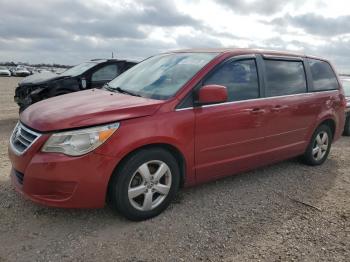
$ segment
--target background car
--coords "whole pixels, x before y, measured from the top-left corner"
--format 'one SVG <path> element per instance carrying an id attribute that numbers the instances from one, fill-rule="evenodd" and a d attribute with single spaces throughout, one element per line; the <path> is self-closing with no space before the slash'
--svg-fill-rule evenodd
<path id="1" fill-rule="evenodd" d="M 14 71 L 14 76 L 23 77 L 25 77 L 31 75 L 31 73 L 26 67 L 22 66 L 17 66 L 15 70 Z"/>
<path id="2" fill-rule="evenodd" d="M 343 86 L 347 102 L 346 115 L 346 120 L 344 129 L 344 133 L 342 133 L 346 136 L 350 136 L 350 78 L 343 78 L 342 81 Z"/>
<path id="3" fill-rule="evenodd" d="M 105 60 L 98 59 L 82 63 L 71 68 L 59 74 L 48 71 L 43 72 L 27 77 L 21 81 L 16 89 L 14 99 L 20 108 L 20 112 L 32 104 L 48 98 L 91 88 L 100 88 L 105 84 L 113 79 L 117 76 L 136 64 L 135 62 L 124 60 L 111 59 Z"/>
<path id="4" fill-rule="evenodd" d="M 9 69 L 3 66 L 0 66 L 0 76 L 11 76 L 11 73 Z"/>

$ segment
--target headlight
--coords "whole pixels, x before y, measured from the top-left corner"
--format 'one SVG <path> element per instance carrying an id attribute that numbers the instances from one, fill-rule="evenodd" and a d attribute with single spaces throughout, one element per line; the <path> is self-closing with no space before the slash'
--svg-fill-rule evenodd
<path id="1" fill-rule="evenodd" d="M 79 156 L 90 152 L 95 149 L 99 146 L 103 144 L 119 127 L 119 123 L 115 123 L 107 125 L 89 128 L 57 133 L 51 135 L 51 137 L 47 140 L 42 149 L 43 152 L 51 152 L 62 153 L 71 156 Z"/>

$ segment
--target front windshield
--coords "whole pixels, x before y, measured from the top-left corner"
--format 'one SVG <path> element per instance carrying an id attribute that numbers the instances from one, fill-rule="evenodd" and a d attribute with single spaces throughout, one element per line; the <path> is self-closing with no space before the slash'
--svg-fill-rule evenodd
<path id="1" fill-rule="evenodd" d="M 343 80 L 343 85 L 344 91 L 346 96 L 350 97 L 350 79 L 348 80 Z"/>
<path id="2" fill-rule="evenodd" d="M 0 70 L 7 70 L 7 68 L 2 66 L 0 66 Z"/>
<path id="3" fill-rule="evenodd" d="M 89 69 L 96 65 L 96 63 L 92 62 L 86 62 L 75 66 L 67 70 L 60 74 L 60 75 L 65 76 L 77 76 L 83 73 Z"/>
<path id="4" fill-rule="evenodd" d="M 152 57 L 138 64 L 116 78 L 107 85 L 111 88 L 119 88 L 137 95 L 148 98 L 165 100 L 171 97 L 203 67 L 217 55 L 217 53 L 174 53 L 172 54 L 163 54 Z"/>

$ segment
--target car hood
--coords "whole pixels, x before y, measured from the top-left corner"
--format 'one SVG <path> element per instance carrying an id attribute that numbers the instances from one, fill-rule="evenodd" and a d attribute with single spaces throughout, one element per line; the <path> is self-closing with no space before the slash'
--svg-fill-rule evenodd
<path id="1" fill-rule="evenodd" d="M 26 77 L 21 81 L 19 82 L 19 86 L 28 85 L 37 85 L 42 84 L 49 81 L 56 80 L 62 78 L 64 78 L 64 76 L 61 76 L 57 74 L 50 72 L 42 72 L 44 73 L 39 73 Z M 18 72 L 20 71 L 15 71 Z"/>
<path id="2" fill-rule="evenodd" d="M 32 129 L 43 132 L 62 130 L 91 126 L 122 120 L 151 115 L 157 110 L 164 101 L 132 96 L 118 93 L 114 93 L 104 90 L 92 89 L 55 97 L 35 103 L 24 111 L 20 116 L 20 121 Z"/>

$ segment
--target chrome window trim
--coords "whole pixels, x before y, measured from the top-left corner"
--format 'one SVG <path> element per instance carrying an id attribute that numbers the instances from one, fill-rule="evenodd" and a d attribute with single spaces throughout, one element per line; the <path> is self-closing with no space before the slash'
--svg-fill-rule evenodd
<path id="1" fill-rule="evenodd" d="M 183 108 L 175 109 L 175 111 L 182 111 L 194 109 L 194 107 L 185 107 L 187 108 Z"/>
<path id="2" fill-rule="evenodd" d="M 274 55 L 262 54 L 262 56 L 264 59 L 271 60 L 276 60 L 293 61 L 299 61 L 303 62 L 304 61 L 303 58 L 305 57 L 299 56 L 284 56 Z"/>
<path id="3" fill-rule="evenodd" d="M 308 95 L 306 96 L 311 96 L 317 93 L 326 93 L 337 92 L 340 90 L 329 90 L 325 91 L 311 92 L 305 93 L 295 94 L 280 96 L 267 97 L 252 99 L 243 100 L 239 101 L 225 102 L 224 103 L 212 104 L 200 106 L 197 108 L 205 108 L 219 106 L 227 105 L 232 104 L 240 104 L 246 102 L 259 101 L 264 100 L 268 100 L 278 98 L 292 97 L 299 96 L 303 96 Z M 194 109 L 196 107 L 189 107 L 185 108 L 177 109 L 174 111 L 182 111 Z"/>
<path id="4" fill-rule="evenodd" d="M 20 120 L 16 125 L 11 135 L 9 143 L 10 145 L 11 150 L 17 155 L 19 156 L 24 154 L 38 139 L 43 135 L 27 128 L 22 124 L 21 125 Z M 29 144 L 29 145 L 26 149 L 21 152 L 17 150 L 13 144 L 13 137 L 14 135 L 17 131 L 19 127 L 29 133 L 37 137 Z"/>

